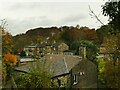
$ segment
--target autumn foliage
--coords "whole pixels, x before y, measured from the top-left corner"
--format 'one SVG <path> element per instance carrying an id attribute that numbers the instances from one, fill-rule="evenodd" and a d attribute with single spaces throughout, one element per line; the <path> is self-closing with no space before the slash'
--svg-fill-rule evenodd
<path id="1" fill-rule="evenodd" d="M 7 65 L 12 66 L 16 65 L 17 61 L 17 56 L 13 54 L 8 53 L 6 54 L 5 54 L 3 59 Z"/>
<path id="2" fill-rule="evenodd" d="M 2 33 L 2 53 L 5 54 L 9 52 L 12 52 L 13 46 L 12 36 L 7 32 L 3 30 Z"/>

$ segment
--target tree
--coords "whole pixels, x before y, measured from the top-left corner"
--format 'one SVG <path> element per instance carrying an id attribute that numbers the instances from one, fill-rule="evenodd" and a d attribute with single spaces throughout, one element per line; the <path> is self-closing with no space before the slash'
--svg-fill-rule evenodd
<path id="1" fill-rule="evenodd" d="M 16 87 L 16 84 L 15 84 L 13 76 L 12 77 L 13 72 L 13 68 L 17 63 L 17 56 L 9 53 L 5 54 L 3 56 L 3 62 L 2 60 L 3 66 L 3 70 L 4 70 L 2 74 L 4 79 L 3 81 L 4 83 L 3 84 L 3 88 L 9 80 L 10 81 L 11 81 L 12 84 L 10 84 Z"/>
<path id="2" fill-rule="evenodd" d="M 119 53 L 120 49 L 120 45 L 119 41 L 120 35 L 120 24 L 119 26 L 120 20 L 120 0 L 118 0 L 115 2 L 110 1 L 105 3 L 105 5 L 103 5 L 103 14 L 104 16 L 108 16 L 109 18 L 109 24 L 112 26 L 113 30 L 112 28 L 111 33 L 112 36 L 110 37 L 114 39 L 110 41 L 110 39 L 109 42 L 110 42 L 109 45 L 110 46 L 105 47 L 108 49 L 109 48 L 112 52 L 114 48 L 113 56 L 112 54 L 113 62 L 114 66 L 116 66 L 115 62 L 116 64 L 118 60 L 119 63 L 120 57 L 120 51 Z M 112 35 L 112 34 L 116 34 L 114 35 Z"/>
<path id="3" fill-rule="evenodd" d="M 89 9 L 91 13 L 90 14 L 91 17 L 95 17 L 97 20 L 98 21 L 103 25 L 105 24 L 99 19 L 99 15 L 97 16 L 91 8 L 89 5 Z"/>
<path id="4" fill-rule="evenodd" d="M 119 65 L 120 63 L 119 59 L 120 61 L 119 56 L 120 54 L 118 48 L 118 38 L 114 35 L 110 35 L 112 36 L 106 37 L 104 38 L 103 45 L 105 48 L 105 53 L 104 51 L 105 56 L 104 59 L 105 63 L 104 67 L 105 65 L 104 70 L 104 75 L 106 82 L 107 87 L 110 88 L 120 88 L 119 86 L 120 82 L 119 74 L 120 72 L 119 67 L 120 69 Z"/>
<path id="5" fill-rule="evenodd" d="M 96 58 L 97 54 L 98 51 L 96 46 L 93 42 L 89 41 L 81 41 L 81 45 L 86 46 L 86 55 L 87 59 L 91 61 L 96 64 L 97 64 Z"/>
<path id="6" fill-rule="evenodd" d="M 12 51 L 13 45 L 12 36 L 10 35 L 11 34 L 5 31 L 6 29 L 6 25 L 8 25 L 6 20 L 4 19 L 2 20 L 0 20 L 1 21 L 0 26 L 0 32 L 2 32 L 2 54 L 5 54 Z"/>
<path id="7" fill-rule="evenodd" d="M 86 56 L 88 60 L 90 60 L 96 64 L 96 58 L 98 50 L 97 49 L 96 44 L 95 46 L 94 42 L 86 40 L 82 40 L 78 41 L 75 41 L 72 43 L 70 48 L 73 50 L 77 50 L 77 52 L 75 53 L 79 54 L 79 50 L 78 52 L 79 49 L 78 49 L 80 45 L 87 47 L 86 48 L 87 54 L 86 52 L 87 55 Z"/>
<path id="8" fill-rule="evenodd" d="M 2 62 L 2 68 L 1 66 L 2 70 L 2 86 L 4 86 L 6 82 L 7 71 L 6 70 L 6 66 L 5 62 Z"/>
<path id="9" fill-rule="evenodd" d="M 38 88 L 42 88 L 40 89 L 45 88 L 51 88 L 52 86 L 51 81 L 52 73 L 49 69 L 49 65 L 48 67 L 45 63 L 42 62 L 44 61 L 37 60 L 37 62 L 32 65 L 29 72 L 24 74 L 19 75 L 21 76 L 16 80 L 16 82 L 18 86 L 18 88 L 26 88 L 24 89 L 29 88 L 29 89 L 32 88 L 30 89 Z"/>
<path id="10" fill-rule="evenodd" d="M 31 39 L 34 37 L 28 37 L 27 35 L 23 34 L 18 34 L 20 35 L 13 36 L 14 50 L 15 51 L 19 50 L 20 48 L 22 50 L 26 45 L 30 45 L 33 40 Z M 34 39 L 34 41 L 35 41 L 35 40 Z"/>
<path id="11" fill-rule="evenodd" d="M 103 26 L 102 26 L 98 29 L 96 31 L 97 34 L 99 39 L 99 43 L 102 44 L 104 39 L 104 37 L 108 37 L 111 36 L 111 32 L 113 29 L 111 25 L 105 25 Z"/>
<path id="12" fill-rule="evenodd" d="M 5 54 L 9 52 L 12 52 L 13 46 L 12 36 L 7 32 L 3 30 L 2 31 L 2 53 Z"/>
<path id="13" fill-rule="evenodd" d="M 119 71 L 120 55 L 120 42 L 119 44 L 120 36 L 120 24 L 119 26 L 120 20 L 120 0 L 118 0 L 115 2 L 114 2 L 111 0 L 109 0 L 109 1 L 105 3 L 102 7 L 103 11 L 103 15 L 109 17 L 109 21 L 108 25 L 104 25 L 103 23 L 103 25 L 97 32 L 100 38 L 101 42 L 105 49 L 105 54 L 104 52 L 105 57 L 102 59 L 104 59 L 104 63 L 103 64 L 105 65 L 102 65 L 104 69 L 102 71 L 101 76 L 105 77 L 104 78 L 104 81 L 102 82 L 106 82 L 108 88 L 120 88 L 119 86 L 120 82 L 119 80 L 120 80 L 119 76 L 120 70 Z M 95 14 L 91 9 L 91 11 L 92 13 L 96 19 L 100 22 L 100 20 Z"/>
<path id="14" fill-rule="evenodd" d="M 119 78 L 120 74 L 120 65 L 119 67 L 120 62 L 114 62 L 116 63 L 112 62 L 114 61 L 108 60 L 108 58 L 105 58 L 105 64 L 104 71 L 104 75 L 106 79 L 106 83 L 108 88 L 120 88 L 119 84 L 120 86 L 120 76 Z"/>
<path id="15" fill-rule="evenodd" d="M 102 8 L 103 10 L 103 14 L 104 16 L 108 16 L 109 18 L 109 24 L 111 24 L 114 29 L 112 29 L 114 30 L 110 32 L 113 34 L 117 34 L 116 33 L 120 32 L 120 24 L 119 26 L 120 20 L 120 0 L 115 1 L 117 2 L 110 1 L 105 3 L 105 6 L 104 4 Z"/>
<path id="16" fill-rule="evenodd" d="M 98 87 L 100 87 L 100 88 L 103 87 L 103 86 L 106 87 L 106 80 L 105 80 L 105 74 L 104 74 L 104 71 L 105 71 L 105 62 L 103 58 L 99 57 L 97 58 L 97 62 L 98 62 Z M 102 85 L 104 85 L 102 86 Z"/>
<path id="17" fill-rule="evenodd" d="M 8 53 L 6 54 L 4 54 L 3 59 L 3 60 L 8 66 L 12 66 L 16 65 L 17 61 L 17 59 L 16 55 L 15 55 Z"/>
<path id="18" fill-rule="evenodd" d="M 109 1 L 111 2 L 106 2 L 104 6 L 103 4 L 103 15 L 105 16 L 109 16 L 109 21 L 110 19 L 109 23 L 113 29 L 111 31 L 111 35 L 114 34 L 115 34 L 115 36 L 117 39 L 116 43 L 117 41 L 117 48 L 116 52 L 119 54 L 120 54 L 119 49 L 120 51 L 120 42 L 119 44 L 120 40 L 119 42 L 120 34 L 120 27 L 119 22 L 120 24 L 120 0 L 119 0 L 115 2 Z M 120 61 L 120 56 L 119 55 L 118 54 L 117 58 L 118 56 Z"/>
<path id="19" fill-rule="evenodd" d="M 9 33 L 5 31 L 7 29 L 5 28 L 6 26 L 5 27 L 7 20 L 6 22 L 4 18 L 2 21 L 1 19 L 2 23 L 0 25 L 0 30 L 2 33 L 2 73 L 3 83 L 3 87 L 6 83 L 8 79 L 9 81 L 12 77 L 12 68 L 16 65 L 17 61 L 17 56 L 12 54 L 9 54 L 12 52 L 13 48 L 12 34 L 11 36 L 10 33 Z"/>

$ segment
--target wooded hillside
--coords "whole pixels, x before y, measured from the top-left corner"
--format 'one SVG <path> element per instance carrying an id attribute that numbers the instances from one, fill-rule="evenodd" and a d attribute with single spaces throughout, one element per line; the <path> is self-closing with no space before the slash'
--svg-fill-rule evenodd
<path id="1" fill-rule="evenodd" d="M 20 34 L 13 37 L 14 44 L 15 48 L 15 50 L 22 49 L 24 46 L 32 44 L 40 44 L 41 41 L 46 41 L 44 40 L 49 39 L 49 41 L 51 41 L 55 40 L 57 42 L 64 42 L 68 44 L 69 46 L 71 45 L 73 41 L 84 40 L 88 40 L 96 42 L 98 41 L 98 37 L 96 33 L 95 29 L 90 29 L 87 27 L 72 27 L 65 26 L 61 27 L 56 27 L 42 28 L 42 27 L 29 30 L 24 34 Z"/>

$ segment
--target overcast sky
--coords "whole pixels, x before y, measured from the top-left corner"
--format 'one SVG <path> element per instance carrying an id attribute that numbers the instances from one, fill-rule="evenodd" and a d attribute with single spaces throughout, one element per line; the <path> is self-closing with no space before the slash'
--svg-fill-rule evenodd
<path id="1" fill-rule="evenodd" d="M 105 2 L 36 2 L 33 1 L 29 2 L 1 2 L 0 5 L 0 19 L 6 19 L 8 25 L 7 26 L 7 31 L 13 35 L 19 34 L 21 33 L 25 33 L 27 30 L 39 27 L 47 27 L 56 26 L 58 27 L 67 25 L 68 26 L 75 26 L 78 24 L 81 26 L 86 26 L 92 28 L 96 28 L 96 29 L 100 27 L 102 25 L 94 18 L 90 18 L 92 17 L 88 14 L 90 13 L 89 6 L 90 5 L 92 10 L 97 14 L 95 15 L 100 15 L 99 17 L 104 24 L 107 24 L 107 20 L 108 18 L 103 16 L 101 11 L 102 11 L 101 5 L 105 4 L 103 3 Z"/>

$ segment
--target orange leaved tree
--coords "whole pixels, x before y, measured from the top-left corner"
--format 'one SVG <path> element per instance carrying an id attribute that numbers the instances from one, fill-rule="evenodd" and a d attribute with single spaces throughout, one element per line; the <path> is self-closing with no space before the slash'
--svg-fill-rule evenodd
<path id="1" fill-rule="evenodd" d="M 13 54 L 7 53 L 8 54 L 4 54 L 3 59 L 3 61 L 6 65 L 7 79 L 9 79 L 11 75 L 12 71 L 12 69 L 17 63 L 17 56 Z"/>
<path id="2" fill-rule="evenodd" d="M 8 53 L 4 55 L 3 59 L 6 64 L 11 67 L 12 66 L 16 65 L 17 61 L 17 56 L 13 54 Z"/>

